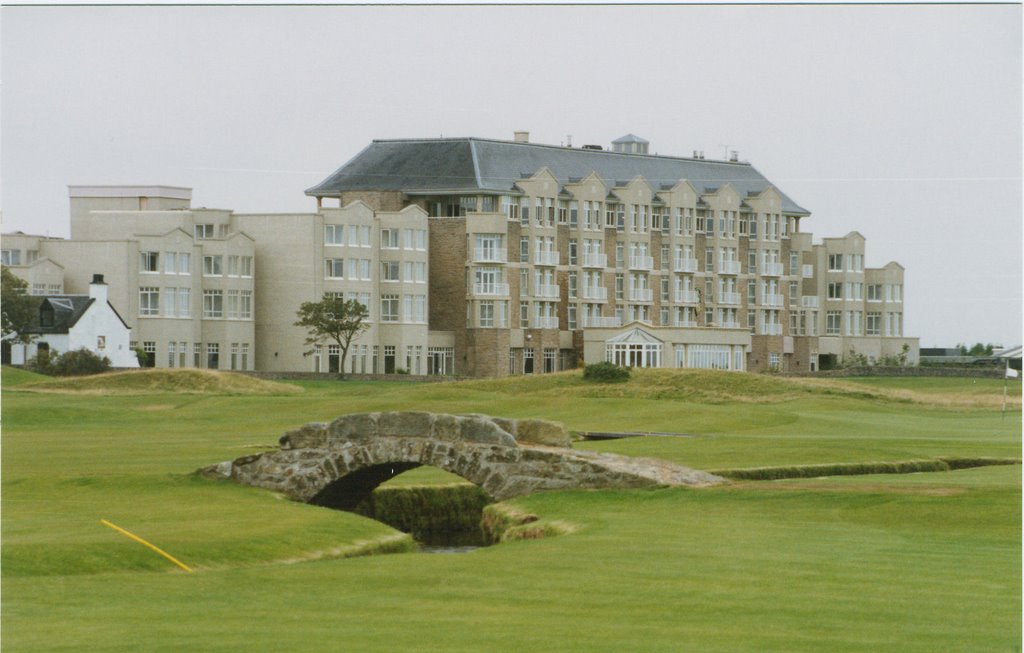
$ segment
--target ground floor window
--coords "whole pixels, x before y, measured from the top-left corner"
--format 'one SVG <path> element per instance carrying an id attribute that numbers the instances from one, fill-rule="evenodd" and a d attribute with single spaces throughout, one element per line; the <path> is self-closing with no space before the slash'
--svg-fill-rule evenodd
<path id="1" fill-rule="evenodd" d="M 553 348 L 545 348 L 543 352 L 544 360 L 544 373 L 551 373 L 557 371 L 556 364 L 557 349 Z"/>
<path id="2" fill-rule="evenodd" d="M 384 374 L 394 374 L 396 371 L 396 346 L 392 345 L 384 345 Z"/>
<path id="3" fill-rule="evenodd" d="M 148 367 L 155 367 L 156 361 L 156 341 L 143 341 L 143 351 L 147 354 L 145 366 Z"/>
<path id="4" fill-rule="evenodd" d="M 702 369 L 742 369 L 742 349 L 739 353 L 740 357 L 733 361 L 734 368 L 730 368 L 730 359 L 733 354 L 732 348 L 728 345 L 690 344 L 692 345 L 676 345 L 676 363 L 678 367 Z"/>
<path id="5" fill-rule="evenodd" d="M 427 373 L 430 375 L 449 375 L 454 374 L 454 347 L 428 347 Z"/>
<path id="6" fill-rule="evenodd" d="M 219 343 L 207 343 L 207 368 L 212 369 L 219 369 Z"/>
<path id="7" fill-rule="evenodd" d="M 328 373 L 336 374 L 341 371 L 341 364 L 340 360 L 341 356 L 341 347 L 336 344 L 332 345 L 328 345 Z"/>
<path id="8" fill-rule="evenodd" d="M 655 368 L 660 367 L 661 345 L 650 343 L 608 343 L 606 347 L 606 360 L 622 367 L 640 367 L 644 368 L 651 367 Z"/>
<path id="9" fill-rule="evenodd" d="M 534 373 L 534 350 L 531 348 L 523 350 L 523 374 L 530 374 Z"/>

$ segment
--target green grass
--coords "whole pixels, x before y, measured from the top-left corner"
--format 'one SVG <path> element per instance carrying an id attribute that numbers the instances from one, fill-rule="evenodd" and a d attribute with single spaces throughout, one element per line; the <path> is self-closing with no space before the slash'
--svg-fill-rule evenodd
<path id="1" fill-rule="evenodd" d="M 711 490 L 584 491 L 541 494 L 511 502 L 514 508 L 540 516 L 536 529 L 570 533 L 533 541 L 513 541 L 460 556 L 394 555 L 335 559 L 356 553 L 404 548 L 409 542 L 381 523 L 280 499 L 271 493 L 191 476 L 198 467 L 261 450 L 298 425 L 356 411 L 414 409 L 562 420 L 571 430 L 635 430 L 691 433 L 689 438 L 644 438 L 578 444 L 582 447 L 665 458 L 703 469 L 932 459 L 940 457 L 1021 458 L 1020 404 L 1004 418 L 989 405 L 1002 383 L 947 401 L 957 386 L 928 385 L 935 379 L 899 379 L 895 386 L 847 379 L 834 385 L 792 387 L 786 380 L 748 375 L 684 375 L 633 379 L 622 396 L 603 397 L 573 374 L 451 384 L 301 382 L 299 394 L 244 395 L 223 387 L 191 395 L 167 389 L 104 395 L 39 393 L 20 390 L 24 377 L 3 369 L 3 589 L 2 638 L 11 651 L 349 650 L 356 651 L 1011 651 L 1021 641 L 1021 471 L 1019 465 L 941 472 L 743 482 Z M 98 523 L 103 518 L 140 535 L 198 570 L 186 575 L 158 556 Z M 431 467 L 397 476 L 395 486 L 458 479 Z"/>

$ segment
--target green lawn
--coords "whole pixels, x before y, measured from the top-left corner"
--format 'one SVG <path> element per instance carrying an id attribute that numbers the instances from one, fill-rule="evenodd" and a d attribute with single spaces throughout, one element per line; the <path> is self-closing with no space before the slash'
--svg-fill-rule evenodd
<path id="1" fill-rule="evenodd" d="M 621 390 L 593 389 L 569 374 L 537 379 L 449 384 L 300 382 L 303 393 L 265 396 L 160 394 L 107 396 L 27 393 L 30 381 L 4 368 L 3 380 L 3 642 L 12 651 L 104 650 L 599 651 L 1018 651 L 1021 639 L 1021 467 L 1009 466 L 936 473 L 737 483 L 713 490 L 579 491 L 536 495 L 513 502 L 543 519 L 575 523 L 577 532 L 545 540 L 512 542 L 462 555 L 385 555 L 339 559 L 359 552 L 406 548 L 409 541 L 386 526 L 357 516 L 289 502 L 267 492 L 189 476 L 198 467 L 261 450 L 290 428 L 354 411 L 412 409 L 557 419 L 573 430 L 639 430 L 689 433 L 689 438 L 647 438 L 578 444 L 583 447 L 670 459 L 699 468 L 917 459 L 939 456 L 1019 457 L 1021 452 L 1020 401 L 1004 419 L 987 403 L 1002 383 L 978 389 L 979 405 L 963 408 L 849 391 L 849 385 L 945 396 L 959 391 L 950 378 L 943 387 L 901 378 L 895 386 L 851 379 L 828 390 L 764 386 L 760 377 L 697 402 L 679 379 L 649 379 Z M 146 538 L 198 570 L 190 574 L 99 524 L 105 518 Z M 453 477 L 429 468 L 405 473 L 393 483 L 446 482 Z"/>

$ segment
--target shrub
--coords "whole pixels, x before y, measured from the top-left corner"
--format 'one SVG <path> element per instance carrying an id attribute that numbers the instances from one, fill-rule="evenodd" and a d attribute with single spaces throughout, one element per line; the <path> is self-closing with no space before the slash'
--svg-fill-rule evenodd
<path id="1" fill-rule="evenodd" d="M 589 381 L 604 383 L 614 383 L 627 381 L 630 377 L 630 372 L 628 368 L 620 367 L 610 362 L 601 362 L 585 366 L 583 373 L 583 379 Z"/>
<path id="2" fill-rule="evenodd" d="M 63 376 L 76 376 L 97 374 L 109 371 L 111 366 L 110 360 L 106 357 L 100 356 L 83 348 L 78 350 L 66 352 L 60 355 L 46 351 L 42 351 L 26 363 L 26 367 L 31 371 L 48 375 Z"/>

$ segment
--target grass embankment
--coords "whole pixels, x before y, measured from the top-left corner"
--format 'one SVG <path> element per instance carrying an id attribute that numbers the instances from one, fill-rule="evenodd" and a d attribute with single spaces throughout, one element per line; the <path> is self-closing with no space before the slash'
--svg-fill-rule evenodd
<path id="1" fill-rule="evenodd" d="M 1011 651 L 1021 638 L 1020 467 L 989 467 L 939 473 L 747 482 L 710 490 L 563 492 L 537 495 L 504 505 L 540 519 L 517 526 L 574 525 L 574 534 L 532 542 L 508 542 L 463 556 L 380 556 L 280 565 L 408 544 L 408 540 L 378 522 L 279 499 L 269 492 L 191 477 L 191 470 L 271 446 L 286 429 L 356 411 L 415 409 L 561 420 L 571 429 L 682 432 L 694 438 L 638 438 L 580 446 L 664 458 L 705 469 L 960 458 L 1019 458 L 1021 445 L 1019 408 L 1003 417 L 987 403 L 1003 383 L 981 384 L 971 406 L 885 397 L 891 391 L 948 396 L 957 386 L 918 391 L 913 385 L 880 388 L 847 379 L 829 390 L 794 389 L 783 379 L 724 374 L 635 379 L 631 396 L 605 397 L 571 373 L 529 379 L 443 384 L 302 382 L 302 394 L 189 394 L 160 390 L 110 396 L 25 392 L 4 369 L 3 529 L 4 643 L 12 650 L 322 650 L 326 641 L 361 651 L 623 651 Z M 199 570 L 189 575 L 98 523 L 102 517 L 134 532 Z M 723 384 L 740 398 L 711 404 L 698 399 L 713 383 Z M 415 478 L 451 478 L 428 468 L 398 476 L 396 484 Z M 773 401 L 755 400 L 755 393 L 776 394 Z"/>
<path id="2" fill-rule="evenodd" d="M 77 377 L 54 378 L 37 375 L 31 375 L 40 378 L 28 380 L 17 376 L 15 382 L 22 391 L 84 394 L 137 395 L 170 393 L 183 394 L 262 395 L 294 394 L 302 392 L 301 388 L 294 385 L 263 380 L 239 374 L 227 374 L 214 371 L 197 369 L 164 370 L 154 369 L 143 369 Z M 21 376 L 30 373 L 20 372 Z"/>

